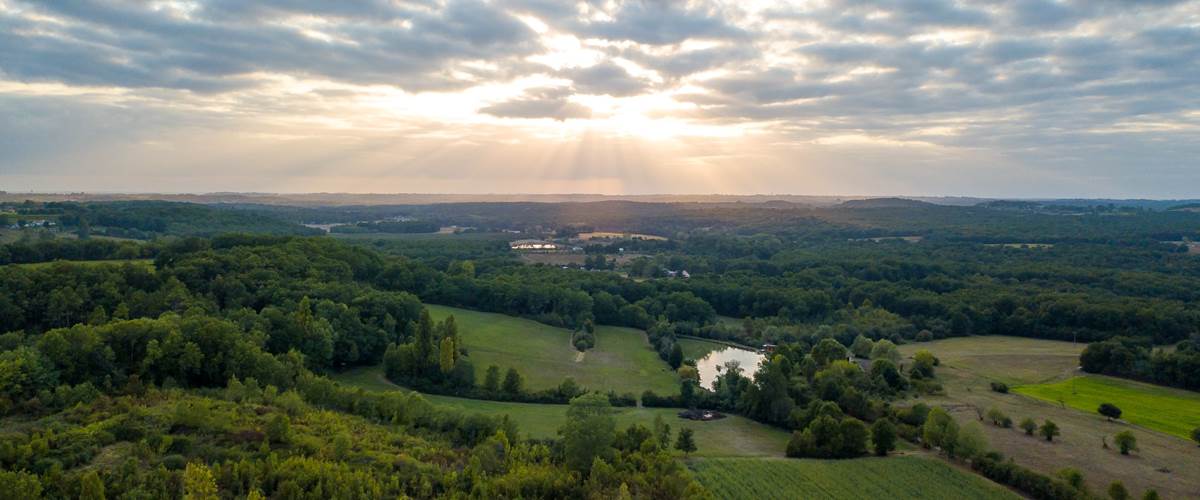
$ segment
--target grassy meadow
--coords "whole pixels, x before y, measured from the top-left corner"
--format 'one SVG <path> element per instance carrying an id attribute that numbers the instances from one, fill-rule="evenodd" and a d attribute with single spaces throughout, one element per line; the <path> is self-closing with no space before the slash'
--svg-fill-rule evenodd
<path id="1" fill-rule="evenodd" d="M 573 377 L 578 384 L 593 390 L 627 392 L 638 396 L 648 388 L 659 394 L 673 394 L 679 391 L 678 378 L 650 347 L 644 332 L 627 328 L 599 326 L 596 331 L 597 345 L 577 361 L 578 352 L 570 343 L 570 331 L 529 320 L 503 315 L 428 304 L 431 315 L 437 321 L 454 314 L 467 352 L 480 378 L 489 365 L 497 365 L 503 371 L 510 367 L 516 368 L 524 377 L 528 388 L 535 390 L 556 387 L 567 377 Z"/>
<path id="2" fill-rule="evenodd" d="M 680 410 L 661 408 L 617 408 L 616 421 L 620 428 L 637 422 L 651 428 L 656 415 L 661 415 L 674 429 L 689 428 L 693 430 L 699 451 L 694 455 L 705 457 L 782 457 L 789 435 L 784 431 L 736 416 L 709 422 L 701 422 L 679 419 L 676 414 Z M 508 416 L 515 421 L 524 435 L 536 438 L 554 437 L 566 419 L 566 405 L 517 403 L 479 400 L 426 394 L 427 399 L 437 405 L 464 411 Z M 408 390 L 387 381 L 378 366 L 348 371 L 333 377 L 341 383 L 375 391 Z"/>
<path id="3" fill-rule="evenodd" d="M 1094 414 L 1101 403 L 1112 403 L 1123 411 L 1121 419 L 1140 426 L 1189 439 L 1191 431 L 1200 426 L 1200 395 L 1194 392 L 1099 375 L 1086 375 L 1051 383 L 1021 386 L 1014 389 L 1018 393 L 1047 401 L 1064 404 L 1070 407 Z"/>
<path id="4" fill-rule="evenodd" d="M 692 460 L 688 463 L 696 478 L 720 499 L 829 499 L 892 498 L 1016 500 L 1019 496 L 1000 486 L 974 474 L 956 469 L 937 459 L 913 456 L 882 458 L 864 458 L 848 460 L 764 459 L 729 458 Z"/>
<path id="5" fill-rule="evenodd" d="M 1195 444 L 1174 434 L 1164 434 L 1145 422 L 1134 421 L 1134 416 L 1148 410 L 1141 406 L 1159 390 L 1173 394 L 1179 391 L 1119 380 L 1115 386 L 1101 387 L 1076 384 L 1076 391 L 1084 387 L 1126 411 L 1125 422 L 1109 422 L 1095 412 L 1100 402 L 1080 399 L 1076 406 L 1059 404 L 1056 394 L 1037 398 L 1027 392 L 1051 394 L 1055 390 L 1070 392 L 1070 385 L 1063 382 L 1084 374 L 1078 370 L 1078 356 L 1085 345 L 1066 342 L 1017 337 L 981 336 L 956 338 L 899 346 L 906 361 L 916 350 L 929 350 L 942 361 L 936 370 L 946 394 L 919 398 L 926 404 L 944 406 L 962 423 L 979 421 L 981 413 L 995 407 L 1016 421 L 1029 417 L 1040 423 L 1049 418 L 1061 428 L 1062 435 L 1051 443 L 1016 430 L 984 425 L 984 430 L 991 447 L 1020 464 L 1050 476 L 1067 466 L 1083 471 L 1088 488 L 1102 492 L 1113 480 L 1121 480 L 1136 496 L 1149 487 L 1156 488 L 1163 498 L 1195 498 L 1200 486 L 1200 451 Z M 1112 436 L 1124 430 L 1134 432 L 1141 450 L 1132 456 L 1122 456 L 1114 449 Z M 994 380 L 1010 385 L 1010 393 L 1002 394 L 989 389 Z M 1188 425 L 1182 420 L 1170 425 Z"/>

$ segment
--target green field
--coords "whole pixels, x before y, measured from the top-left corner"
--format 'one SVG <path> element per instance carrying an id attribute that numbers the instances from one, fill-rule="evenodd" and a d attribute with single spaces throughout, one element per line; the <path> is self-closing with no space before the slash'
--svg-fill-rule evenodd
<path id="1" fill-rule="evenodd" d="M 676 340 L 681 347 L 685 359 L 701 359 L 710 352 L 722 349 L 727 345 L 719 343 L 708 341 L 686 338 Z"/>
<path id="2" fill-rule="evenodd" d="M 879 499 L 902 498 L 945 499 L 1020 499 L 1014 493 L 981 477 L 954 468 L 936 459 L 912 456 L 883 458 L 866 458 L 847 460 L 771 459 L 726 458 L 693 460 L 688 464 L 697 479 L 720 499 Z"/>
<path id="3" fill-rule="evenodd" d="M 737 416 L 709 422 L 701 422 L 679 419 L 676 414 L 680 410 L 660 408 L 618 408 L 616 416 L 618 427 L 625 427 L 636 422 L 651 428 L 656 415 L 661 415 L 675 429 L 682 427 L 693 429 L 699 450 L 695 455 L 713 457 L 782 456 L 789 436 L 786 432 Z M 557 431 L 566 421 L 566 405 L 515 403 L 478 400 L 426 394 L 426 398 L 437 405 L 469 412 L 508 416 L 516 422 L 523 435 L 536 438 L 555 437 Z M 370 390 L 407 390 L 386 381 L 378 367 L 354 369 L 335 376 L 336 381 Z"/>
<path id="4" fill-rule="evenodd" d="M 978 421 L 980 413 L 994 407 L 1016 420 L 1028 417 L 1039 421 L 1050 419 L 1057 423 L 1063 434 L 1051 444 L 1025 435 L 1019 430 L 986 425 L 983 429 L 991 447 L 1022 465 L 1050 476 L 1066 466 L 1082 471 L 1089 489 L 1102 492 L 1112 480 L 1121 480 L 1135 495 L 1148 488 L 1156 488 L 1163 498 L 1195 498 L 1200 488 L 1200 462 L 1195 444 L 1179 435 L 1178 429 L 1187 429 L 1200 413 L 1196 394 L 1104 377 L 1085 376 L 1089 379 L 1113 382 L 1105 386 L 1076 381 L 1076 394 L 1071 394 L 1069 379 L 1084 374 L 1077 369 L 1083 344 L 1020 337 L 974 336 L 900 345 L 905 361 L 917 350 L 928 349 L 942 361 L 936 370 L 946 394 L 921 397 L 921 403 L 944 406 L 961 422 Z M 1113 435 L 1126 429 L 1134 433 L 1142 450 L 1132 457 L 1121 455 L 1111 447 Z M 1096 412 L 1101 397 L 1123 409 L 1124 422 L 1109 422 Z M 1005 395 L 989 389 L 993 381 L 1007 382 L 1012 391 Z M 1109 442 L 1110 449 L 1103 448 L 1101 442 Z M 1057 401 L 1063 394 L 1065 405 Z"/>
<path id="5" fill-rule="evenodd" d="M 1192 430 L 1200 426 L 1200 394 L 1183 390 L 1169 388 L 1127 380 L 1097 375 L 1085 375 L 1057 382 L 1016 387 L 1015 392 L 1051 402 L 1060 402 L 1077 409 L 1095 414 L 1099 405 L 1106 402 L 1114 404 L 1123 411 L 1121 418 L 1131 423 L 1188 439 Z"/>
<path id="6" fill-rule="evenodd" d="M 428 305 L 431 314 L 437 321 L 454 314 L 469 357 L 475 365 L 477 376 L 481 377 L 489 365 L 497 365 L 503 371 L 510 367 L 516 368 L 525 378 L 527 387 L 534 390 L 556 387 L 567 377 L 573 377 L 578 384 L 590 389 L 638 395 L 648 389 L 662 395 L 678 393 L 679 387 L 678 378 L 650 347 L 644 332 L 635 329 L 604 326 L 596 327 L 596 348 L 589 351 L 577 362 L 578 352 L 570 343 L 570 332 L 533 321 L 509 316 L 434 305 Z"/>

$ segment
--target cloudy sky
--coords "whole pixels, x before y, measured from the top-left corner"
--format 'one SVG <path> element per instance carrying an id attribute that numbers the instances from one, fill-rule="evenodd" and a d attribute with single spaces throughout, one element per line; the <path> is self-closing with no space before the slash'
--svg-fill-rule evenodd
<path id="1" fill-rule="evenodd" d="M 592 0 L 259 0 L 0 0 L 0 190 L 510 193 L 791 193 L 796 194 L 1147 197 L 1200 197 L 1200 0 L 881 0 L 750 1 Z"/>

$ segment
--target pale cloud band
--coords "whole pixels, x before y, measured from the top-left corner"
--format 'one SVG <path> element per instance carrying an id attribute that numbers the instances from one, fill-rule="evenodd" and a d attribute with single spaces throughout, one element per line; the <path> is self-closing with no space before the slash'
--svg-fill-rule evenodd
<path id="1" fill-rule="evenodd" d="M 490 192 L 768 192 L 870 194 L 962 194 L 992 196 L 1197 196 L 1200 180 L 1200 1 L 1041 0 L 983 1 L 926 0 L 781 2 L 476 0 L 244 1 L 0 0 L 0 189 Z"/>

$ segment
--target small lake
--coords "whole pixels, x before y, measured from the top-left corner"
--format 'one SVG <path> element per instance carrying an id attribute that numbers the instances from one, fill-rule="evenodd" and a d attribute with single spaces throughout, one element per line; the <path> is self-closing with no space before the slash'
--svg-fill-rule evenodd
<path id="1" fill-rule="evenodd" d="M 765 356 L 754 351 L 726 346 L 709 353 L 702 358 L 696 360 L 701 386 L 711 390 L 715 381 L 719 375 L 723 374 L 725 364 L 730 361 L 737 361 L 741 367 L 743 376 L 752 377 L 756 372 Z"/>

